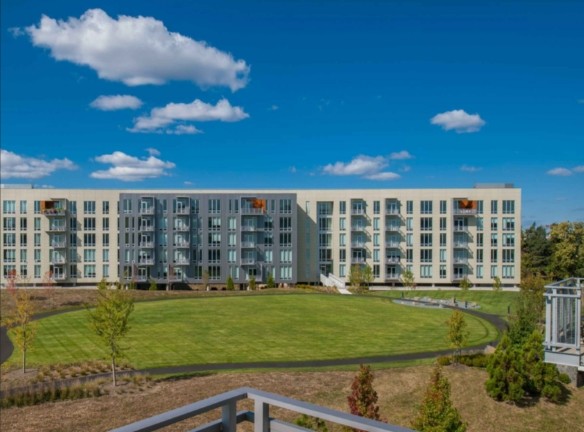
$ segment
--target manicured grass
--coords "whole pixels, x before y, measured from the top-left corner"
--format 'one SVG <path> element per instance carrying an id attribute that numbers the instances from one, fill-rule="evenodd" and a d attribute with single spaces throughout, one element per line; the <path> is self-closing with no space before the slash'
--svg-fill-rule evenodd
<path id="1" fill-rule="evenodd" d="M 447 327 L 445 323 L 452 311 L 441 309 L 426 309 L 397 305 L 387 299 L 358 296 L 316 295 L 288 295 L 185 299 L 138 303 L 132 317 L 132 328 L 126 340 L 128 361 L 138 368 L 191 364 L 322 359 L 383 355 L 437 350 L 449 347 L 446 339 Z M 87 312 L 82 310 L 54 316 L 40 320 L 35 347 L 29 354 L 29 364 L 69 363 L 106 357 L 106 353 L 88 326 Z M 481 344 L 496 338 L 498 333 L 489 323 L 466 314 L 471 335 L 469 345 Z M 9 361 L 17 362 L 19 358 L 16 352 Z"/>
<path id="2" fill-rule="evenodd" d="M 457 290 L 416 290 L 412 291 L 379 291 L 371 292 L 371 295 L 379 295 L 394 298 L 400 298 L 403 294 L 405 298 L 422 297 L 429 297 L 435 299 L 451 299 L 455 298 L 459 302 L 465 301 L 478 303 L 480 306 L 479 311 L 497 315 L 503 318 L 507 318 L 509 307 L 513 313 L 515 302 L 519 295 L 519 292 L 500 291 L 502 292 L 488 291 L 473 291 L 472 289 L 467 291 Z"/>

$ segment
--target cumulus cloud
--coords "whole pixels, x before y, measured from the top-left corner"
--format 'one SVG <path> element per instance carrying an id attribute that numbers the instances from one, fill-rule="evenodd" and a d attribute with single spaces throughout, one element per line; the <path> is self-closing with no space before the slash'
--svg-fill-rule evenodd
<path id="1" fill-rule="evenodd" d="M 2 149 L 0 152 L 0 175 L 3 179 L 14 178 L 22 178 L 35 179 L 45 177 L 60 169 L 72 170 L 78 168 L 75 164 L 67 158 L 63 159 L 55 159 L 47 161 L 42 159 L 22 156 L 10 151 Z"/>
<path id="2" fill-rule="evenodd" d="M 563 167 L 558 167 L 547 171 L 548 176 L 549 175 L 556 176 L 570 176 L 576 173 L 584 173 L 584 165 L 580 165 L 582 166 L 576 166 L 571 169 Z"/>
<path id="3" fill-rule="evenodd" d="M 232 106 L 228 100 L 222 99 L 215 105 L 205 103 L 198 99 L 190 103 L 170 103 L 163 107 L 151 109 L 150 115 L 138 117 L 134 121 L 134 126 L 128 130 L 132 132 L 158 132 L 178 121 L 199 121 L 201 122 L 210 121 L 237 122 L 250 116 L 240 107 Z M 179 125 L 175 129 L 165 130 L 169 133 L 196 133 L 200 132 L 193 126 L 183 126 Z"/>
<path id="4" fill-rule="evenodd" d="M 403 160 L 412 159 L 413 157 L 408 151 L 404 150 L 398 152 L 394 152 L 390 154 L 389 159 L 394 160 Z"/>
<path id="5" fill-rule="evenodd" d="M 100 9 L 89 9 L 79 18 L 70 17 L 66 20 L 59 20 L 43 15 L 39 24 L 27 27 L 26 32 L 30 35 L 33 45 L 49 49 L 53 58 L 60 61 L 67 61 L 94 69 L 100 78 L 115 81 L 120 81 L 130 86 L 152 84 L 159 85 L 172 80 L 191 81 L 202 87 L 215 86 L 226 86 L 235 91 L 246 86 L 250 69 L 244 60 L 235 60 L 231 54 L 219 50 L 207 44 L 168 30 L 162 22 L 152 17 L 136 17 L 120 15 L 116 20 Z"/>
<path id="6" fill-rule="evenodd" d="M 140 99 L 134 96 L 128 95 L 114 95 L 108 96 L 102 95 L 91 102 L 90 106 L 93 108 L 105 111 L 109 111 L 127 109 L 137 109 L 141 107 L 143 103 Z"/>
<path id="7" fill-rule="evenodd" d="M 279 108 L 279 106 L 274 104 L 275 105 L 271 105 L 269 109 L 271 111 L 277 111 Z"/>
<path id="8" fill-rule="evenodd" d="M 90 176 L 97 179 L 111 179 L 125 181 L 140 181 L 149 178 L 155 178 L 168 175 L 167 170 L 175 167 L 174 163 L 167 161 L 160 160 L 151 154 L 148 158 L 142 159 L 128 155 L 120 151 L 116 151 L 111 154 L 106 154 L 96 157 L 95 161 L 106 164 L 113 165 L 109 169 L 92 172 Z"/>
<path id="9" fill-rule="evenodd" d="M 549 175 L 556 176 L 570 176 L 572 175 L 572 171 L 566 168 L 562 167 L 558 167 L 547 171 L 548 176 Z"/>
<path id="10" fill-rule="evenodd" d="M 382 156 L 373 157 L 364 155 L 359 155 L 349 162 L 348 163 L 340 162 L 326 165 L 323 169 L 323 173 L 331 175 L 342 176 L 357 175 L 372 180 L 387 180 L 399 178 L 399 175 L 391 172 L 383 172 L 383 169 L 387 167 L 389 159 Z"/>
<path id="11" fill-rule="evenodd" d="M 470 133 L 479 131 L 486 122 L 477 114 L 469 114 L 462 110 L 453 110 L 435 115 L 431 120 L 431 124 L 441 126 L 445 131 L 454 130 L 458 133 Z"/>
<path id="12" fill-rule="evenodd" d="M 465 164 L 460 167 L 460 170 L 466 172 L 477 172 L 483 169 L 480 167 L 473 166 L 467 165 Z"/>

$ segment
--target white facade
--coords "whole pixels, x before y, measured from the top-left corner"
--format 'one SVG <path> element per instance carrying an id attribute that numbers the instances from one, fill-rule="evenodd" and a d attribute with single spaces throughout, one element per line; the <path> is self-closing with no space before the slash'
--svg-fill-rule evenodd
<path id="1" fill-rule="evenodd" d="M 491 286 L 495 277 L 499 278 L 504 286 L 516 286 L 520 283 L 521 253 L 521 190 L 507 185 L 497 185 L 460 189 L 292 190 L 90 190 L 17 188 L 6 185 L 0 190 L 2 197 L 1 230 L 2 244 L 1 269 L 2 283 L 6 284 L 9 276 L 16 273 L 20 280 L 39 285 L 49 276 L 61 285 L 79 285 L 94 284 L 102 279 L 117 280 L 123 272 L 118 256 L 120 235 L 118 216 L 121 194 L 168 194 L 179 197 L 185 195 L 250 196 L 284 194 L 296 196 L 293 232 L 294 246 L 293 250 L 278 251 L 293 267 L 291 283 L 303 282 L 314 283 L 319 281 L 321 273 L 331 273 L 342 279 L 348 276 L 352 265 L 368 265 L 373 269 L 375 285 L 401 285 L 401 275 L 407 269 L 411 270 L 418 286 L 456 286 L 464 279 L 477 286 Z M 203 220 L 192 234 L 193 240 L 207 236 L 207 222 Z M 201 242 L 191 256 L 206 256 L 206 244 Z M 189 281 L 196 283 L 201 274 L 187 275 Z M 228 275 L 220 274 L 216 279 L 217 283 L 224 283 Z M 226 249 L 220 260 L 228 260 Z M 226 209 L 221 217 L 229 218 Z M 278 237 L 278 226 L 273 237 Z"/>

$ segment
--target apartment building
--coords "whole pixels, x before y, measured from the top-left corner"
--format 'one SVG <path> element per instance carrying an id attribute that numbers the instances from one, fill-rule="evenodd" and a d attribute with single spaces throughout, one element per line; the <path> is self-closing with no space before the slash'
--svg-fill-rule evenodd
<path id="1" fill-rule="evenodd" d="M 161 284 L 178 282 L 197 284 L 208 278 L 211 284 L 224 284 L 229 276 L 242 287 L 252 278 L 265 283 L 270 274 L 277 284 L 319 283 L 323 274 L 345 281 L 353 265 L 371 266 L 375 285 L 400 286 L 405 269 L 411 271 L 418 286 L 456 286 L 464 279 L 477 286 L 491 286 L 494 278 L 499 278 L 504 286 L 516 286 L 520 283 L 521 190 L 507 184 L 458 189 L 294 190 L 100 190 L 44 189 L 5 184 L 2 189 L 2 257 L 0 273 L 4 284 L 16 274 L 18 280 L 39 285 L 51 279 L 63 286 L 94 285 L 102 279 L 146 282 L 153 280 Z"/>

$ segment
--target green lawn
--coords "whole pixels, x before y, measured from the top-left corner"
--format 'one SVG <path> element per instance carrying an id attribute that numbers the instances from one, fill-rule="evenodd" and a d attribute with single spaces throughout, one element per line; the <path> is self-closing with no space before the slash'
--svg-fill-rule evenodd
<path id="1" fill-rule="evenodd" d="M 174 365 L 255 361 L 274 361 L 324 359 L 395 354 L 436 350 L 447 348 L 445 323 L 452 311 L 441 309 L 428 309 L 397 305 L 382 297 L 316 295 L 261 296 L 183 299 L 137 303 L 132 318 L 132 328 L 126 340 L 128 361 L 135 367 L 142 368 Z M 88 327 L 87 312 L 83 310 L 61 314 L 40 320 L 35 345 L 28 358 L 30 364 L 70 363 L 105 357 L 105 352 Z M 484 321 L 466 314 L 471 335 L 469 345 L 484 343 L 497 338 L 497 330 Z M 9 361 L 18 362 L 20 356 L 16 352 Z"/>
<path id="2" fill-rule="evenodd" d="M 457 301 L 462 302 L 466 301 L 478 303 L 480 306 L 480 311 L 501 316 L 503 318 L 507 318 L 508 306 L 513 311 L 514 304 L 519 295 L 519 292 L 512 292 L 502 291 L 498 292 L 492 291 L 476 291 L 470 290 L 466 291 L 456 290 L 420 290 L 416 289 L 415 291 L 376 291 L 371 293 L 373 295 L 380 295 L 395 298 L 401 297 L 403 292 L 406 298 L 419 297 L 430 297 L 436 299 L 449 299 L 456 298 Z"/>

